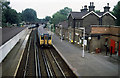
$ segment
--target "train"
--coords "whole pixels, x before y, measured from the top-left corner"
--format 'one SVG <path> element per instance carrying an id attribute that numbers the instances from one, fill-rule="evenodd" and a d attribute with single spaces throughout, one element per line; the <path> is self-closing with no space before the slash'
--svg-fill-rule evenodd
<path id="1" fill-rule="evenodd" d="M 48 32 L 44 27 L 45 26 L 39 26 L 38 29 L 38 35 L 40 46 L 51 46 L 52 44 L 52 37 L 51 33 Z"/>

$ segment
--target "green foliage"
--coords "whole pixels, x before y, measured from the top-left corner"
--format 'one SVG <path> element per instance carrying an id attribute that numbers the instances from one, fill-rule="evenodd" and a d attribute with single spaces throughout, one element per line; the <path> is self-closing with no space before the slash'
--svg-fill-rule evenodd
<path id="1" fill-rule="evenodd" d="M 71 8 L 65 7 L 65 8 L 59 11 L 59 13 L 63 15 L 68 16 L 68 14 L 73 10 Z"/>
<path id="2" fill-rule="evenodd" d="M 5 9 L 3 12 L 4 15 L 3 16 L 4 20 L 3 18 L 3 22 L 7 23 L 7 22 L 11 24 L 18 24 L 19 22 L 19 17 L 16 11 L 17 10 L 11 9 Z"/>
<path id="3" fill-rule="evenodd" d="M 56 13 L 52 16 L 53 18 L 52 17 L 51 21 L 53 24 L 58 24 L 58 23 L 63 21 L 67 19 L 67 16 L 64 15 L 58 12 Z"/>
<path id="4" fill-rule="evenodd" d="M 71 8 L 65 7 L 65 8 L 60 10 L 54 14 L 53 15 L 51 21 L 51 23 L 55 24 L 59 24 L 58 23 L 63 21 L 68 19 L 67 18 L 68 14 L 73 10 Z"/>
<path id="5" fill-rule="evenodd" d="M 0 28 L 2 25 L 1 26 L 2 23 L 2 2 L 0 0 Z"/>
<path id="6" fill-rule="evenodd" d="M 2 2 L 2 9 L 10 9 L 10 5 L 9 7 L 10 2 L 8 1 L 4 2 Z"/>
<path id="7" fill-rule="evenodd" d="M 1 6 L 2 12 L 2 25 L 5 26 L 9 24 L 18 24 L 22 22 L 22 21 L 31 22 L 36 22 L 37 20 L 37 15 L 35 10 L 31 9 L 26 9 L 21 13 L 17 13 L 16 10 L 10 8 L 12 7 L 9 6 L 10 2 L 6 1 L 7 2 L 1 2 L 2 4 L 2 8 Z"/>
<path id="8" fill-rule="evenodd" d="M 2 2 L 2 25 L 4 26 L 8 24 L 17 24 L 22 21 L 20 21 L 21 19 L 19 15 L 16 11 L 17 10 L 11 9 L 10 5 L 9 7 L 10 2 L 9 2 L 5 1 L 7 2 Z"/>
<path id="9" fill-rule="evenodd" d="M 45 18 L 45 22 L 46 20 L 47 22 L 51 20 L 51 17 L 50 16 L 46 16 Z"/>
<path id="10" fill-rule="evenodd" d="M 29 8 L 25 9 L 22 13 L 22 20 L 26 22 L 33 22 L 37 21 L 37 15 L 35 10 L 31 9 L 27 9 Z"/>
<path id="11" fill-rule="evenodd" d="M 100 12 L 100 10 L 95 10 L 95 12 Z"/>
<path id="12" fill-rule="evenodd" d="M 116 6 L 115 6 L 113 10 L 113 14 L 117 17 L 116 24 L 118 26 L 120 26 L 120 1 L 119 1 Z"/>

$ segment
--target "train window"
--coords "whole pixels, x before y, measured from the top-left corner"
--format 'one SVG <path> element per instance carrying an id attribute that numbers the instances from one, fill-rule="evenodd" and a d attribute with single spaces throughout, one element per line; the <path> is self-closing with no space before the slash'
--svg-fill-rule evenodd
<path id="1" fill-rule="evenodd" d="M 51 39 L 51 36 L 49 36 L 49 39 Z"/>
<path id="2" fill-rule="evenodd" d="M 42 41 L 44 38 L 42 35 L 41 37 Z"/>
<path id="3" fill-rule="evenodd" d="M 45 38 L 46 41 L 48 38 L 48 36 L 47 35 L 44 36 Z"/>

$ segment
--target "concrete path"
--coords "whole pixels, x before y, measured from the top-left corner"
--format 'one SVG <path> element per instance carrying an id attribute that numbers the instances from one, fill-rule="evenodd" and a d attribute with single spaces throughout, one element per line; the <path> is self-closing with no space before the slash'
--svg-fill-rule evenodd
<path id="1" fill-rule="evenodd" d="M 112 58 L 97 54 L 93 54 L 86 52 L 85 53 L 85 58 L 80 57 L 82 56 L 82 48 L 76 47 L 76 46 L 72 44 L 67 41 L 64 41 L 64 39 L 61 43 L 61 41 L 58 36 L 57 37 L 54 33 L 53 39 L 53 43 L 56 47 L 61 53 L 72 67 L 73 67 L 74 71 L 78 72 L 79 76 L 118 76 L 118 61 L 113 59 Z"/>

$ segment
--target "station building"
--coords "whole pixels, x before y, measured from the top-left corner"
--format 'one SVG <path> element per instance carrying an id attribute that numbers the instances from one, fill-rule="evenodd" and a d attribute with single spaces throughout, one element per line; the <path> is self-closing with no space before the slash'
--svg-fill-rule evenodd
<path id="1" fill-rule="evenodd" d="M 96 48 L 100 48 L 101 51 L 105 51 L 106 50 L 105 45 L 108 47 L 109 52 L 110 52 L 114 53 L 112 54 L 119 53 L 120 56 L 120 26 L 108 26 L 104 25 L 106 26 L 94 25 L 92 26 L 91 27 L 91 33 L 90 33 L 92 37 L 91 41 L 90 42 L 90 52 L 94 51 Z M 112 46 L 112 50 L 111 52 L 111 48 Z"/>
<path id="2" fill-rule="evenodd" d="M 69 42 L 77 44 L 82 47 L 83 43 L 83 27 L 85 30 L 85 40 L 84 42 L 85 46 L 85 50 L 89 50 L 89 52 L 93 52 L 97 49 L 95 48 L 100 48 L 101 51 L 105 51 L 106 50 L 104 46 L 106 40 L 108 37 L 108 46 L 111 47 L 111 45 L 115 43 L 115 51 L 113 52 L 118 51 L 120 39 L 120 33 L 117 31 L 120 31 L 120 27 L 115 26 L 115 20 L 117 19 L 110 11 L 109 3 L 106 4 L 108 5 L 104 7 L 103 6 L 104 10 L 103 12 L 97 11 L 95 9 L 94 3 L 92 2 L 90 2 L 90 7 L 89 5 L 87 9 L 87 5 L 84 6 L 84 8 L 82 8 L 80 12 L 71 12 L 68 16 L 68 24 L 62 24 L 66 22 L 60 23 L 56 26 L 56 33 L 58 33 L 61 37 L 61 30 L 62 28 L 62 33 L 66 38 L 67 40 L 68 38 Z M 110 42 L 113 40 L 113 43 Z M 64 34 L 67 33 L 67 35 Z M 65 30 L 64 28 L 65 26 Z M 99 35 L 98 33 L 99 31 Z"/>
<path id="3" fill-rule="evenodd" d="M 56 25 L 56 31 L 55 31 L 57 35 L 61 37 L 62 35 L 63 39 L 69 40 L 68 39 L 68 22 L 66 21 L 62 21 L 64 22 L 60 22 L 60 23 Z"/>
<path id="4" fill-rule="evenodd" d="M 95 7 L 93 2 L 90 2 L 90 5 L 88 10 L 87 5 L 83 6 L 85 7 L 81 9 L 81 12 L 71 12 L 68 17 L 68 38 L 70 42 L 79 44 L 81 47 L 83 43 L 83 30 L 81 30 L 81 28 L 85 28 L 85 34 L 86 50 L 89 50 L 90 48 L 90 40 L 92 39 L 91 32 L 91 27 L 92 25 L 107 26 L 105 27 L 115 25 L 115 23 L 116 17 L 109 11 L 110 7 L 109 8 L 109 3 L 106 4 L 108 5 L 104 7 L 104 12 L 96 11 L 95 12 Z"/>

